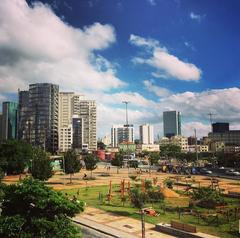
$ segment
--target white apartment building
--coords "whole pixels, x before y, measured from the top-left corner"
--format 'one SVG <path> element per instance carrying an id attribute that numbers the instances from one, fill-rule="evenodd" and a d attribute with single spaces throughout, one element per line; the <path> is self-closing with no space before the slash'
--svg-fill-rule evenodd
<path id="1" fill-rule="evenodd" d="M 188 151 L 191 152 L 196 152 L 196 147 L 197 149 L 197 152 L 208 152 L 209 150 L 209 149 L 208 145 L 197 145 L 197 148 L 196 146 L 196 145 L 189 145 L 188 147 Z"/>
<path id="2" fill-rule="evenodd" d="M 70 123 L 68 127 L 63 127 L 59 128 L 59 151 L 64 152 L 65 152 L 71 149 L 72 147 L 73 138 L 72 134 L 73 136 L 72 126 Z"/>
<path id="3" fill-rule="evenodd" d="M 90 150 L 97 150 L 96 129 L 96 102 L 92 100 L 85 100 L 83 95 L 74 94 L 73 92 L 59 92 L 59 114 L 58 118 L 59 124 L 59 150 L 65 152 L 63 151 L 67 151 L 63 148 L 69 148 L 69 141 L 66 141 L 65 136 L 66 132 L 71 133 L 71 143 L 73 143 L 73 129 L 69 130 L 70 126 L 72 129 L 73 116 L 76 116 L 83 120 L 82 126 L 83 130 L 82 131 L 82 135 L 78 135 L 82 141 L 77 144 L 75 140 L 75 144 L 81 145 L 83 144 L 87 144 Z M 81 149 L 83 148 L 78 148 Z"/>
<path id="4" fill-rule="evenodd" d="M 176 144 L 180 146 L 181 147 L 181 151 L 183 152 L 187 152 L 188 150 L 188 141 L 187 137 L 179 136 L 174 136 L 170 138 L 170 143 Z"/>
<path id="5" fill-rule="evenodd" d="M 158 152 L 160 151 L 160 147 L 159 144 L 138 144 L 136 147 L 137 152 L 142 153 L 143 151 L 152 152 Z"/>
<path id="6" fill-rule="evenodd" d="M 101 141 L 107 146 L 109 146 L 111 143 L 111 136 L 108 134 L 104 136 Z"/>
<path id="7" fill-rule="evenodd" d="M 134 142 L 134 129 L 133 125 L 127 125 L 129 126 L 123 125 L 113 125 L 111 129 L 111 146 L 114 147 L 118 147 L 119 144 L 123 142 Z"/>
<path id="8" fill-rule="evenodd" d="M 97 148 L 97 142 L 96 123 L 96 110 L 97 110 L 96 106 L 96 102 L 93 100 L 80 100 L 79 103 L 79 117 L 82 118 L 83 118 L 83 144 L 87 144 L 89 150 L 96 150 Z"/>
<path id="9" fill-rule="evenodd" d="M 154 136 L 153 129 L 153 125 L 145 124 L 144 125 L 140 125 L 139 127 L 140 143 L 143 144 L 153 144 L 154 142 Z"/>

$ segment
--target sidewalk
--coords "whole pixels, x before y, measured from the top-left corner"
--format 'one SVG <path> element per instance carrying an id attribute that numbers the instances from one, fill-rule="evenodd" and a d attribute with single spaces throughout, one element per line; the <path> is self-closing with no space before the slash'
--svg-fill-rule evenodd
<path id="1" fill-rule="evenodd" d="M 117 238 L 137 238 L 141 237 L 141 222 L 135 219 L 117 215 L 103 211 L 99 209 L 93 208 L 88 207 L 84 212 L 80 214 L 73 218 L 75 222 L 85 226 L 91 227 L 98 231 L 105 233 L 107 235 L 111 235 Z M 146 234 L 146 238 L 173 238 L 174 236 L 167 235 L 154 230 L 155 226 L 149 223 L 145 223 Z"/>

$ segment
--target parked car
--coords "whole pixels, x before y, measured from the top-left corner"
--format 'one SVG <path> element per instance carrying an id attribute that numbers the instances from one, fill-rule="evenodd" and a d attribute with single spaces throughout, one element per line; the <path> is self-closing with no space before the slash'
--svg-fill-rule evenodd
<path id="1" fill-rule="evenodd" d="M 231 169 L 227 171 L 226 170 L 226 175 L 236 176 L 240 176 L 240 172 L 233 170 L 235 169 Z"/>
<path id="2" fill-rule="evenodd" d="M 200 174 L 212 174 L 212 171 L 206 168 L 201 168 L 200 170 Z"/>

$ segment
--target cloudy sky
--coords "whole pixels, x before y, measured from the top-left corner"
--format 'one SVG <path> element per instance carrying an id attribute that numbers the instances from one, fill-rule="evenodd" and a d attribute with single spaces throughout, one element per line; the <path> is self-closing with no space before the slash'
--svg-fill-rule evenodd
<path id="1" fill-rule="evenodd" d="M 214 121 L 227 121 L 231 123 L 233 129 L 240 129 L 240 66 L 240 27 L 240 0 L 202 0 L 64 0 L 48 0 L 36 1 L 14 0 L 0 0 L 0 102 L 8 100 L 17 100 L 17 89 L 27 89 L 29 83 L 48 82 L 59 84 L 62 91 L 73 91 L 85 94 L 87 98 L 96 100 L 98 104 L 98 136 L 101 137 L 110 132 L 111 124 L 123 124 L 125 119 L 125 110 L 122 101 L 130 101 L 129 108 L 129 121 L 136 126 L 136 137 L 138 137 L 138 125 L 142 123 L 153 123 L 155 128 L 155 135 L 162 135 L 162 112 L 166 110 L 178 110 L 182 111 L 183 135 L 193 135 L 193 128 L 197 129 L 198 136 L 207 135 L 210 128 L 209 123 L 208 113 L 214 113 Z"/>

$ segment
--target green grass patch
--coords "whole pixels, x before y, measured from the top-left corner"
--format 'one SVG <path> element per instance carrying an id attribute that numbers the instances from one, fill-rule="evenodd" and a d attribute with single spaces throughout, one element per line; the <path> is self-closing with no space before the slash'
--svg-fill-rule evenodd
<path id="1" fill-rule="evenodd" d="M 137 219 L 140 219 L 140 215 L 138 213 L 138 209 L 134 208 L 130 203 L 129 199 L 125 200 L 124 207 L 120 197 L 120 185 L 112 185 L 112 197 L 111 202 L 107 201 L 107 195 L 109 190 L 109 186 L 89 186 L 83 187 L 79 189 L 73 189 L 61 190 L 66 196 L 71 197 L 76 196 L 77 198 L 86 202 L 87 206 L 95 207 L 103 210 L 107 212 L 112 212 L 112 213 Z M 232 218 L 230 218 L 230 222 L 226 222 L 226 218 L 219 216 L 219 224 L 218 226 L 214 223 L 211 224 L 212 217 L 208 218 L 208 222 L 191 215 L 184 215 L 180 217 L 180 221 L 197 226 L 198 231 L 199 231 L 225 238 L 235 238 L 239 237 L 238 228 L 238 221 L 234 222 Z M 153 203 L 149 203 L 144 207 L 152 207 L 160 214 L 157 217 L 145 216 L 146 222 L 156 224 L 161 222 L 168 223 L 172 220 L 179 220 L 178 208 L 184 208 L 188 207 L 189 201 L 189 197 L 182 197 L 180 198 L 169 198 L 164 200 L 164 202 Z M 233 207 L 239 206 L 239 199 L 227 198 L 227 202 Z M 216 212 L 215 210 L 211 210 L 202 208 L 197 208 L 198 211 L 206 213 L 212 212 Z"/>

